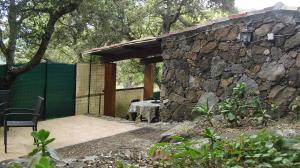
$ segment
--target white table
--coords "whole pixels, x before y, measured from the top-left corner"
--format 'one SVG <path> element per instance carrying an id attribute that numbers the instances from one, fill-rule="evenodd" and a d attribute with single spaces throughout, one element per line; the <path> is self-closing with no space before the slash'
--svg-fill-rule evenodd
<path id="1" fill-rule="evenodd" d="M 137 113 L 138 118 L 137 116 L 136 120 L 140 118 L 140 117 L 144 117 L 148 122 L 149 124 L 156 116 L 156 111 L 160 106 L 160 105 L 159 101 L 151 100 L 146 100 L 144 101 L 135 102 L 131 103 L 131 104 L 128 110 L 129 113 Z"/>

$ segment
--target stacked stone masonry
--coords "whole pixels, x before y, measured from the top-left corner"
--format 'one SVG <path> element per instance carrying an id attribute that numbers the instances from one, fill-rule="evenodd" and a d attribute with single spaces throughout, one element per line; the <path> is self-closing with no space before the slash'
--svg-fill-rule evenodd
<path id="1" fill-rule="evenodd" d="M 231 92 L 236 83 L 243 81 L 247 86 L 247 94 L 259 96 L 263 101 L 272 102 L 279 105 L 281 110 L 285 112 L 290 103 L 295 102 L 300 104 L 300 11 L 290 11 L 278 10 L 230 20 L 216 23 L 190 31 L 175 34 L 164 38 L 162 42 L 162 54 L 164 62 L 161 97 L 163 102 L 161 110 L 161 116 L 164 121 L 171 120 L 180 121 L 193 118 L 191 111 L 200 99 L 208 95 L 215 100 L 221 100 L 227 97 Z M 237 38 L 240 32 L 246 25 L 250 25 L 253 29 L 253 39 L 251 44 L 247 46 L 240 42 Z M 267 41 L 267 33 L 274 33 L 275 37 L 274 41 Z"/>

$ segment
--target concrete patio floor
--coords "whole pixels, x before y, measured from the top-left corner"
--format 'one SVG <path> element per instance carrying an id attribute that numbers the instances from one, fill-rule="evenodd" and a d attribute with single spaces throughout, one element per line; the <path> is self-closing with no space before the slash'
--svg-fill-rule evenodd
<path id="1" fill-rule="evenodd" d="M 38 122 L 38 129 L 45 129 L 51 132 L 50 136 L 57 139 L 49 146 L 55 149 L 89 141 L 110 136 L 141 128 L 130 124 L 122 123 L 115 121 L 110 121 L 93 117 L 86 116 L 82 115 L 68 117 Z M 32 130 L 29 128 L 10 128 L 8 135 L 8 152 L 6 155 L 4 152 L 3 131 L 3 127 L 0 127 L 0 161 L 16 158 L 25 155 L 32 150 L 33 146 L 33 140 L 30 134 Z"/>

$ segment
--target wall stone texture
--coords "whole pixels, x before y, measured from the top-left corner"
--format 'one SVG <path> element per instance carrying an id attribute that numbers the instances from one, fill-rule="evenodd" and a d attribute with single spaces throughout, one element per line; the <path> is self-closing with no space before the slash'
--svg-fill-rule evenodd
<path id="1" fill-rule="evenodd" d="M 203 97 L 211 96 L 213 100 L 221 100 L 230 95 L 233 87 L 239 82 L 245 82 L 247 86 L 247 94 L 259 96 L 263 100 L 269 102 L 273 102 L 279 105 L 282 112 L 285 114 L 290 103 L 299 99 L 300 93 L 300 12 L 296 11 L 282 11 L 278 10 L 222 22 L 218 22 L 195 30 L 187 31 L 165 37 L 162 41 L 162 56 L 164 60 L 161 97 L 163 103 L 161 109 L 161 117 L 163 121 L 173 120 L 177 121 L 188 120 L 194 117 L 191 111 L 197 103 L 203 101 Z M 246 24 L 250 25 L 253 29 L 253 42 L 247 46 L 240 42 L 237 38 L 241 30 L 245 28 Z M 272 41 L 267 41 L 267 33 L 274 33 L 276 38 Z"/>

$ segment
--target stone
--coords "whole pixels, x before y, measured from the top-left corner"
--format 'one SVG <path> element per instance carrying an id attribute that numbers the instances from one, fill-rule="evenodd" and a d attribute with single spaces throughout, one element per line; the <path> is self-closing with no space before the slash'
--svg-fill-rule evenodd
<path id="1" fill-rule="evenodd" d="M 259 94 L 258 85 L 256 82 L 257 81 L 255 81 L 246 75 L 243 75 L 239 81 L 238 82 L 238 83 L 243 82 L 246 84 L 246 94 L 248 95 L 253 93 L 258 94 Z"/>
<path id="2" fill-rule="evenodd" d="M 171 118 L 172 116 L 172 121 L 179 121 L 190 120 L 194 118 L 195 118 L 196 114 L 193 114 L 192 111 L 195 105 L 195 103 L 186 102 L 184 103 L 179 103 L 178 105 L 178 102 L 175 106 L 174 105 L 172 109 L 170 109 L 172 113 L 173 111 Z"/>
<path id="3" fill-rule="evenodd" d="M 221 87 L 226 88 L 233 82 L 233 77 L 226 79 L 222 79 L 220 85 Z"/>
<path id="4" fill-rule="evenodd" d="M 298 136 L 299 134 L 295 131 L 297 130 L 291 129 L 285 129 L 281 130 L 276 130 L 275 133 L 276 134 L 280 136 L 282 136 L 286 138 Z"/>
<path id="5" fill-rule="evenodd" d="M 291 58 L 288 54 L 285 54 L 284 56 L 280 58 L 279 63 L 285 65 L 283 66 L 287 69 L 290 68 L 296 63 L 295 59 Z"/>
<path id="6" fill-rule="evenodd" d="M 260 71 L 261 67 L 260 65 L 256 65 L 254 66 L 250 69 L 251 71 L 252 72 L 256 74 Z"/>
<path id="7" fill-rule="evenodd" d="M 271 84 L 268 82 L 263 82 L 263 83 L 259 85 L 259 90 L 261 91 L 265 91 L 270 89 L 271 88 Z"/>
<path id="8" fill-rule="evenodd" d="M 204 80 L 204 85 L 203 87 L 206 92 L 215 92 L 217 89 L 219 85 L 219 80 L 210 79 L 205 81 Z"/>
<path id="9" fill-rule="evenodd" d="M 217 47 L 217 43 L 215 42 L 209 42 L 205 45 L 203 45 L 205 46 L 200 49 L 200 53 L 204 53 L 207 54 L 213 52 L 216 47 Z"/>
<path id="10" fill-rule="evenodd" d="M 214 35 L 216 40 L 218 40 L 218 41 L 225 38 L 228 34 L 231 28 L 230 26 L 227 27 L 219 29 L 216 30 Z"/>
<path id="11" fill-rule="evenodd" d="M 268 32 L 269 34 L 272 28 L 273 24 L 269 23 L 268 24 L 264 24 L 257 29 L 255 30 L 255 34 L 258 36 L 264 36 L 268 34 Z"/>
<path id="12" fill-rule="evenodd" d="M 282 57 L 282 52 L 280 48 L 278 47 L 272 47 L 271 50 L 271 54 L 273 59 L 277 60 Z"/>
<path id="13" fill-rule="evenodd" d="M 296 92 L 296 89 L 291 87 L 286 87 L 286 88 L 278 93 L 274 99 L 275 104 L 276 104 L 280 106 L 287 106 L 289 102 L 291 102 L 293 99 Z"/>
<path id="14" fill-rule="evenodd" d="M 257 55 L 263 55 L 261 54 L 266 55 L 264 54 L 266 50 L 267 50 L 269 49 L 261 46 L 256 45 L 254 46 L 253 47 L 251 51 L 252 51 L 252 54 Z"/>
<path id="15" fill-rule="evenodd" d="M 194 76 L 190 75 L 189 78 L 189 87 L 198 87 L 198 85 L 196 81 L 196 78 Z"/>
<path id="16" fill-rule="evenodd" d="M 268 97 L 270 99 L 274 99 L 282 90 L 286 88 L 285 86 L 276 85 L 276 86 L 271 89 L 269 94 Z"/>
<path id="17" fill-rule="evenodd" d="M 224 59 L 227 61 L 234 63 L 240 63 L 240 55 L 239 57 L 238 53 L 236 53 L 233 51 L 230 51 L 226 52 L 220 52 L 219 55 Z"/>
<path id="18" fill-rule="evenodd" d="M 198 101 L 197 105 L 206 105 L 207 101 L 208 101 L 209 110 L 210 112 L 217 103 L 218 103 L 219 99 L 215 94 L 216 93 L 211 92 L 207 92 L 203 94 Z"/>
<path id="19" fill-rule="evenodd" d="M 175 73 L 176 73 L 176 80 L 182 84 L 183 86 L 187 86 L 188 85 L 189 77 L 187 72 L 183 69 L 177 69 Z"/>
<path id="20" fill-rule="evenodd" d="M 236 40 L 239 33 L 239 28 L 240 27 L 236 26 L 232 28 L 228 34 L 228 35 L 223 38 L 223 40 L 231 41 Z"/>
<path id="21" fill-rule="evenodd" d="M 294 69 L 296 68 L 292 69 L 288 72 L 287 76 L 288 76 L 289 85 L 297 88 L 300 88 L 300 69 Z"/>
<path id="22" fill-rule="evenodd" d="M 213 78 L 221 75 L 223 72 L 226 66 L 226 65 L 225 61 L 218 56 L 216 58 L 215 56 L 212 60 L 211 71 L 211 75 Z"/>
<path id="23" fill-rule="evenodd" d="M 229 51 L 229 47 L 230 49 L 229 44 L 228 42 L 221 42 L 220 44 L 219 42 L 218 49 L 224 51 Z"/>
<path id="24" fill-rule="evenodd" d="M 240 64 L 232 64 L 231 67 L 231 72 L 235 74 L 240 74 L 244 72 L 244 69 L 242 65 Z"/>
<path id="25" fill-rule="evenodd" d="M 286 40 L 285 45 L 284 43 L 284 47 L 287 51 L 288 50 L 292 49 L 300 45 L 300 32 L 297 33 L 293 36 Z"/>
<path id="26" fill-rule="evenodd" d="M 191 50 L 193 52 L 197 52 L 195 53 L 199 52 L 202 46 L 203 45 L 201 45 L 203 41 L 199 40 L 196 40 L 196 42 L 195 40 Z"/>
<path id="27" fill-rule="evenodd" d="M 189 135 L 197 125 L 197 122 L 187 121 L 185 121 L 173 127 L 160 135 L 160 142 L 168 142 L 170 141 L 172 136 L 179 135 L 183 137 L 189 137 Z"/>
<path id="28" fill-rule="evenodd" d="M 272 33 L 276 34 L 286 26 L 282 23 L 279 23 L 275 25 L 272 30 Z"/>
<path id="29" fill-rule="evenodd" d="M 171 93 L 169 96 L 169 100 L 172 101 L 174 101 L 181 104 L 186 100 L 185 98 L 177 94 Z"/>
<path id="30" fill-rule="evenodd" d="M 296 65 L 299 69 L 300 65 L 300 55 L 299 53 L 296 59 Z"/>
<path id="31" fill-rule="evenodd" d="M 260 78 L 272 81 L 276 81 L 281 79 L 285 74 L 285 70 L 284 65 L 280 64 L 279 64 L 276 62 L 272 62 L 270 63 L 266 62 L 266 64 L 265 62 L 261 68 L 260 73 L 259 71 L 258 75 Z"/>
<path id="32" fill-rule="evenodd" d="M 269 55 L 270 54 L 270 50 L 268 49 L 266 49 L 263 53 L 263 55 Z"/>
<path id="33" fill-rule="evenodd" d="M 298 54 L 296 51 L 291 51 L 287 54 L 292 58 L 296 58 Z"/>
<path id="34" fill-rule="evenodd" d="M 178 58 L 182 58 L 183 56 L 183 52 L 179 49 L 178 49 L 173 53 L 175 54 L 171 55 L 171 58 L 177 59 Z"/>

